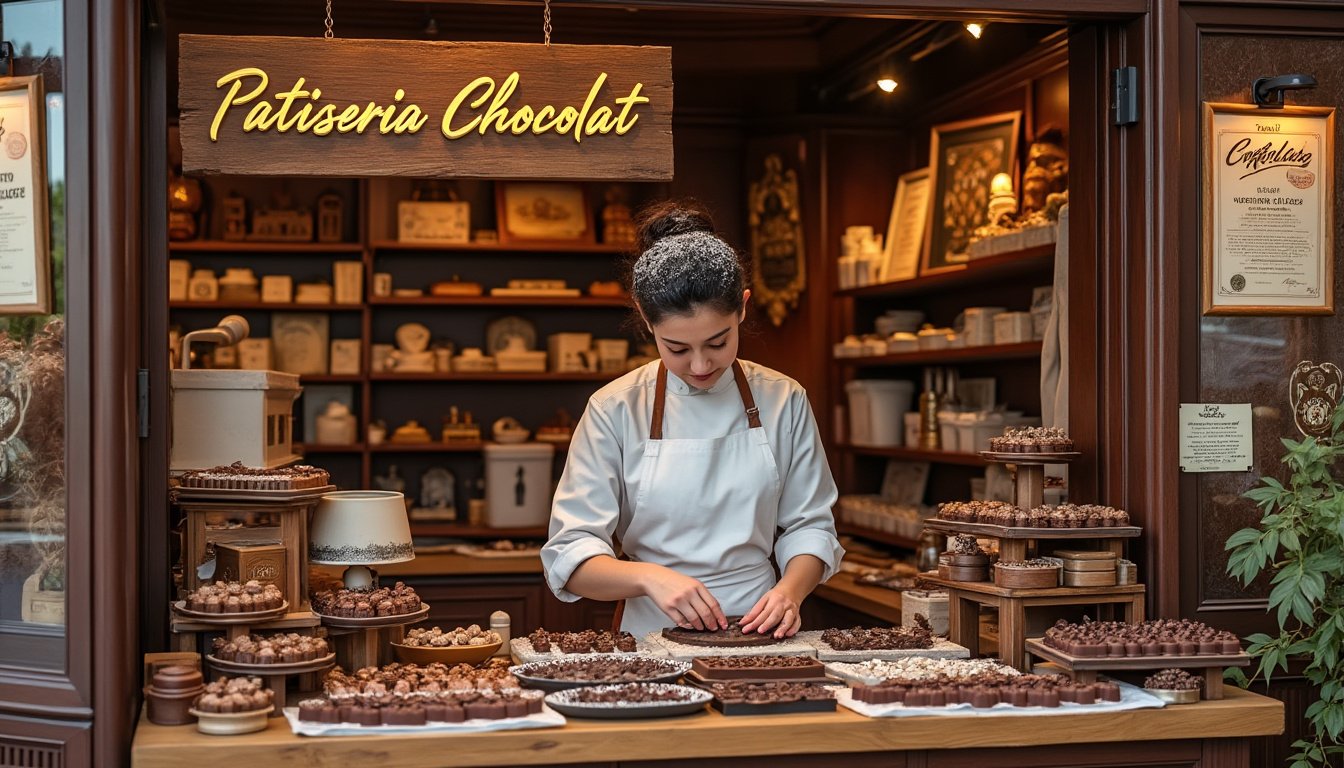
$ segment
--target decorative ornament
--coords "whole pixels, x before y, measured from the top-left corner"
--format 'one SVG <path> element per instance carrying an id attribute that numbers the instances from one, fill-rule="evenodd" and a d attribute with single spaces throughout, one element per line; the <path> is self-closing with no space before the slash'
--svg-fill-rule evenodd
<path id="1" fill-rule="evenodd" d="M 785 170 L 780 154 L 771 154 L 765 158 L 765 174 L 760 180 L 751 183 L 749 198 L 749 218 L 753 267 L 753 295 L 768 313 L 773 325 L 781 326 L 789 310 L 797 307 L 798 300 L 806 285 L 806 275 L 802 218 L 799 203 L 797 172 L 793 169 Z"/>
<path id="2" fill-rule="evenodd" d="M 1295 368 L 1290 378 L 1289 397 L 1296 426 L 1303 435 L 1321 440 L 1328 438 L 1332 430 L 1331 420 L 1344 392 L 1344 372 L 1335 364 L 1328 362 L 1317 365 L 1310 361 L 1302 361 Z"/>

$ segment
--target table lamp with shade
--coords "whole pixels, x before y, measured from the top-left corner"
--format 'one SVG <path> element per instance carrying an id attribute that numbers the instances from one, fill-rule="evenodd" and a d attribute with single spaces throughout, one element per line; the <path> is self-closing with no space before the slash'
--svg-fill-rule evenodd
<path id="1" fill-rule="evenodd" d="M 309 551 L 311 564 L 350 566 L 344 571 L 343 580 L 345 588 L 365 590 L 374 587 L 374 573 L 368 566 L 409 561 L 415 558 L 403 494 L 390 491 L 356 490 L 334 492 L 323 495 L 316 509 L 311 526 Z"/>

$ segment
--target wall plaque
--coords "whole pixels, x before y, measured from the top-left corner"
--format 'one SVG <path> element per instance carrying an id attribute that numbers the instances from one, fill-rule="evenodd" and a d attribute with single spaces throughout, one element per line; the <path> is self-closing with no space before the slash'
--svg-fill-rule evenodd
<path id="1" fill-rule="evenodd" d="M 1203 308 L 1205 314 L 1333 314 L 1334 108 L 1292 107 L 1265 109 L 1247 104 L 1204 103 L 1203 248 Z"/>
<path id="2" fill-rule="evenodd" d="M 671 48 L 650 46 L 562 45 L 240 36 L 181 35 L 180 40 L 180 123 L 184 172 L 206 174 L 337 176 L 481 177 L 515 179 L 671 180 L 673 169 Z"/>
<path id="3" fill-rule="evenodd" d="M 764 160 L 764 177 L 751 183 L 749 199 L 749 217 L 753 270 L 753 296 L 761 307 L 765 309 L 774 325 L 780 327 L 790 309 L 797 307 L 798 300 L 806 284 L 802 214 L 800 210 L 797 173 L 793 168 L 785 169 L 780 154 L 770 154 Z"/>
<path id="4" fill-rule="evenodd" d="M 1180 468 L 1182 472 L 1248 472 L 1253 469 L 1252 408 L 1250 404 L 1181 403 L 1180 408 Z"/>

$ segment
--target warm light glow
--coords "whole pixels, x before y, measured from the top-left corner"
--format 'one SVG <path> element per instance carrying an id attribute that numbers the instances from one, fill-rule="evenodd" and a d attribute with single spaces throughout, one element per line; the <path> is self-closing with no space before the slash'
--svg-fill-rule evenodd
<path id="1" fill-rule="evenodd" d="M 883 91 L 887 93 L 892 93 L 897 88 L 898 84 L 894 78 L 888 77 L 882 77 L 877 80 L 877 86 Z"/>
<path id="2" fill-rule="evenodd" d="M 968 33 L 977 40 L 981 38 L 986 25 L 976 22 L 967 22 L 964 27 Z"/>

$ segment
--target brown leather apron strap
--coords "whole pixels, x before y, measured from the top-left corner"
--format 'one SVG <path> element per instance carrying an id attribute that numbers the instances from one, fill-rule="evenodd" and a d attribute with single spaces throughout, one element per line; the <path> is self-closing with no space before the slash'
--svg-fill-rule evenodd
<path id="1" fill-rule="evenodd" d="M 621 630 L 621 624 L 626 604 L 626 600 L 622 599 L 617 601 L 615 610 L 612 621 L 611 630 L 612 634 L 618 634 Z"/>
<path id="2" fill-rule="evenodd" d="M 743 369 L 739 362 L 736 358 L 732 364 L 736 385 L 745 407 L 750 429 L 758 428 L 762 426 L 759 416 L 759 409 L 757 408 Z"/>
<path id="3" fill-rule="evenodd" d="M 650 425 L 650 433 L 649 438 L 653 440 L 661 440 L 662 436 L 667 384 L 667 373 L 664 363 L 659 361 L 655 391 L 655 397 Z"/>

